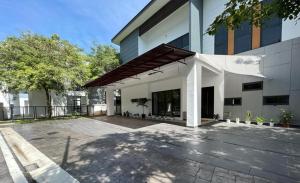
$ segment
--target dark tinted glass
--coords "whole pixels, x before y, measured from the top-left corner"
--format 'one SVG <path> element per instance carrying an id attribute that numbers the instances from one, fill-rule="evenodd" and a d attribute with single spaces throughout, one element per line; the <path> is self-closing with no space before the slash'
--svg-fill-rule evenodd
<path id="1" fill-rule="evenodd" d="M 224 26 L 220 28 L 217 32 L 215 36 L 215 44 L 214 46 L 215 54 L 218 54 L 227 55 L 227 45 L 228 39 L 227 30 Z"/>
<path id="2" fill-rule="evenodd" d="M 180 117 L 180 89 L 175 89 L 177 90 L 172 90 L 156 92 L 152 93 L 152 111 L 153 115 L 169 116 Z"/>
<path id="3" fill-rule="evenodd" d="M 282 19 L 279 18 L 275 16 L 274 16 L 271 18 L 263 21 L 261 28 L 261 46 L 265 46 L 276 43 L 281 41 L 282 23 Z M 264 4 L 269 3 L 273 0 L 264 0 L 262 3 Z"/>
<path id="4" fill-rule="evenodd" d="M 263 83 L 261 80 L 260 82 L 256 82 L 246 83 L 243 84 L 243 91 L 259 90 L 261 90 L 263 89 Z"/>
<path id="5" fill-rule="evenodd" d="M 252 46 L 252 26 L 248 23 L 250 22 L 245 22 L 241 24 L 239 28 L 236 29 L 234 33 L 234 50 L 235 54 L 251 50 Z"/>
<path id="6" fill-rule="evenodd" d="M 168 43 L 169 44 L 178 48 L 180 48 L 184 49 L 189 50 L 189 33 L 186 34 Z"/>
<path id="7" fill-rule="evenodd" d="M 287 95 L 283 96 L 264 96 L 263 99 L 263 104 L 266 105 L 289 105 L 289 96 Z"/>
<path id="8" fill-rule="evenodd" d="M 225 98 L 224 103 L 225 106 L 235 106 L 243 104 L 242 103 L 242 99 L 240 98 Z"/>

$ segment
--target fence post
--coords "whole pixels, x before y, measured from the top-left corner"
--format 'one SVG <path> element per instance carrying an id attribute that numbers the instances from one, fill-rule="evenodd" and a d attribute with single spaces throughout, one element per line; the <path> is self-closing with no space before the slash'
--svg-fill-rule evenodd
<path id="1" fill-rule="evenodd" d="M 13 106 L 10 107 L 11 113 L 11 120 L 13 120 Z"/>
<path id="2" fill-rule="evenodd" d="M 35 105 L 33 109 L 34 111 L 34 119 L 37 119 L 37 112 L 36 107 Z"/>
<path id="3" fill-rule="evenodd" d="M 24 120 L 25 119 L 24 116 L 25 111 L 24 108 L 26 107 L 19 107 L 23 109 L 22 110 L 23 115 L 22 113 L 23 119 Z M 21 112 L 21 109 L 20 110 Z"/>
<path id="4" fill-rule="evenodd" d="M 87 111 L 86 109 L 87 113 L 87 116 L 89 116 L 89 105 L 87 105 Z"/>

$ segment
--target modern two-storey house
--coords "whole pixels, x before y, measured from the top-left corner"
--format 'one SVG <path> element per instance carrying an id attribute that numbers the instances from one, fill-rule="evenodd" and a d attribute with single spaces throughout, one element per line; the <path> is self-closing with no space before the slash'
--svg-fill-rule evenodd
<path id="1" fill-rule="evenodd" d="M 284 21 L 275 17 L 265 22 L 260 28 L 246 22 L 239 28 L 235 30 L 223 28 L 214 37 L 204 33 L 216 16 L 220 14 L 225 6 L 226 0 L 151 0 L 111 41 L 120 46 L 120 52 L 122 63 L 120 67 L 86 84 L 87 87 L 106 87 L 107 115 L 114 115 L 115 112 L 113 90 L 121 89 L 121 113 L 139 114 L 143 113 L 150 117 L 169 117 L 174 120 L 185 121 L 187 126 L 195 127 L 201 124 L 203 118 L 212 118 L 217 115 L 222 119 L 239 119 L 244 120 L 247 111 L 251 111 L 253 117 L 262 116 L 268 119 L 277 119 L 281 108 L 290 109 L 295 115 L 294 122 L 300 124 L 300 95 L 299 71 L 300 67 L 300 25 L 293 21 Z M 141 99 L 149 99 L 144 108 L 138 104 Z"/>

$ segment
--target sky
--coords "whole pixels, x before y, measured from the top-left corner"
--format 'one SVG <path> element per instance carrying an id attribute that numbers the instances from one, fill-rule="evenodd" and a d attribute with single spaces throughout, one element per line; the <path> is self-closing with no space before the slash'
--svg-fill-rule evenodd
<path id="1" fill-rule="evenodd" d="M 85 50 L 85 52 L 89 52 L 94 43 L 107 44 L 113 44 L 111 41 L 112 37 L 117 33 L 150 1 L 148 0 L 0 0 L 0 41 L 11 35 L 19 35 L 20 33 L 29 31 L 47 36 L 54 34 L 58 34 L 63 39 L 65 39 Z"/>

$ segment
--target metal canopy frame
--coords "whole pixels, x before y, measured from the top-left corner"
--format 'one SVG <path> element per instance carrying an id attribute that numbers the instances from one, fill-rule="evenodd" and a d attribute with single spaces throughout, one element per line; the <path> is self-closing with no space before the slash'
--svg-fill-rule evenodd
<path id="1" fill-rule="evenodd" d="M 105 86 L 127 78 L 132 78 L 132 77 L 150 70 L 155 70 L 155 69 L 173 62 L 176 62 L 191 56 L 195 55 L 195 52 L 190 51 L 182 49 L 166 44 L 162 44 L 145 53 L 111 71 L 96 79 L 88 82 L 83 86 L 86 87 Z"/>

